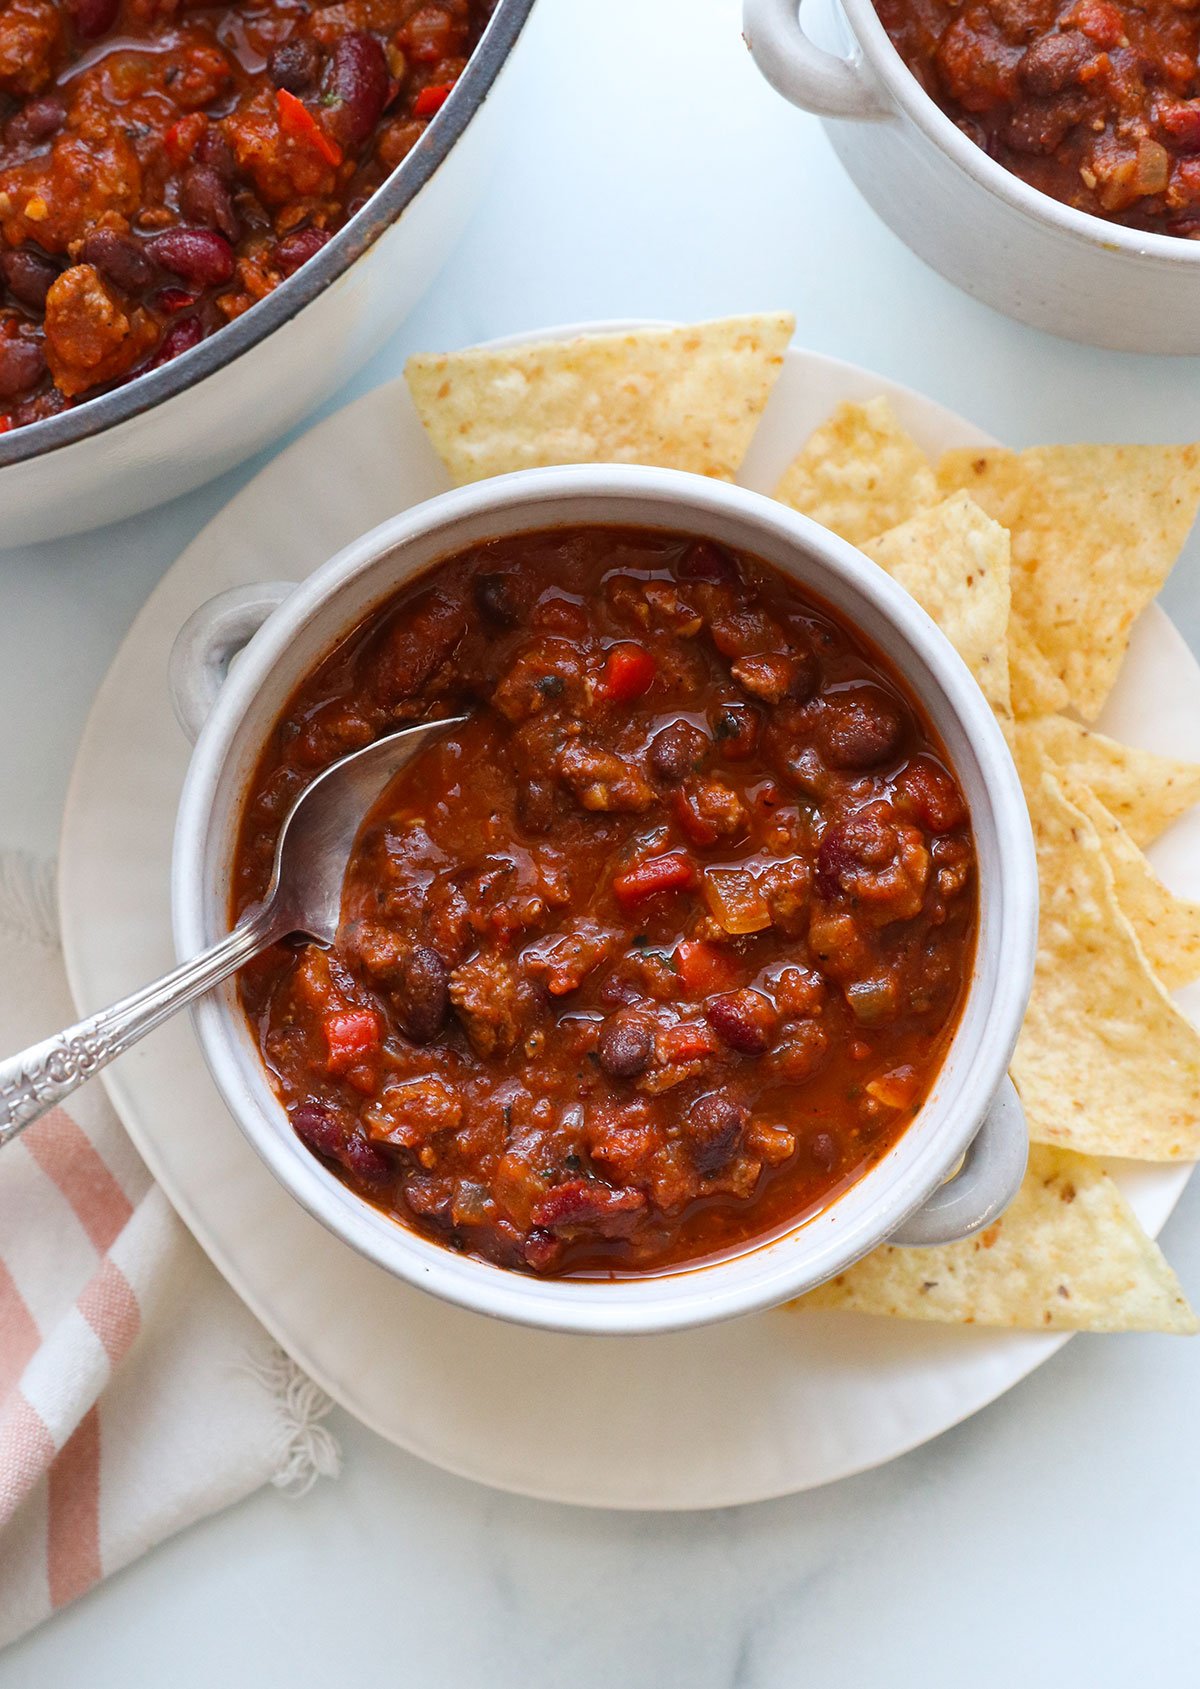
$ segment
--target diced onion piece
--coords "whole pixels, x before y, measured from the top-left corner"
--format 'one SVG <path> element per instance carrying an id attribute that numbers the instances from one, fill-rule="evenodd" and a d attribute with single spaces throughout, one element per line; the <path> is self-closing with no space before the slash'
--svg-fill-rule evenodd
<path id="1" fill-rule="evenodd" d="M 914 1100 L 918 1086 L 918 1076 L 914 1067 L 905 1064 L 869 1082 L 865 1088 L 867 1094 L 889 1108 L 900 1109 L 910 1106 Z"/>
<path id="2" fill-rule="evenodd" d="M 773 924 L 770 908 L 753 874 L 747 870 L 714 868 L 705 870 L 703 892 L 705 901 L 712 915 L 725 932 L 735 935 L 748 934 L 764 930 Z"/>
<path id="3" fill-rule="evenodd" d="M 860 1024 L 868 1026 L 881 1024 L 892 1018 L 898 1007 L 898 989 L 895 981 L 887 976 L 877 979 L 854 982 L 846 987 L 845 993 L 848 1004 L 855 1018 Z"/>
<path id="4" fill-rule="evenodd" d="M 1147 195 L 1162 193 L 1167 189 L 1170 172 L 1170 157 L 1166 149 L 1157 141 L 1147 138 L 1139 142 L 1135 171 L 1134 184 L 1140 194 Z"/>

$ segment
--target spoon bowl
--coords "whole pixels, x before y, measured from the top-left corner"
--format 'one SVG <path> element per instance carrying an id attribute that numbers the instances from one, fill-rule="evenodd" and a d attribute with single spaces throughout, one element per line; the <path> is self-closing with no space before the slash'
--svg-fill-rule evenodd
<path id="1" fill-rule="evenodd" d="M 333 943 L 339 924 L 343 881 L 353 844 L 365 816 L 390 779 L 437 735 L 467 718 L 458 715 L 406 727 L 344 757 L 315 778 L 297 798 L 284 823 L 276 849 L 272 878 L 263 902 L 250 907 L 226 937 L 159 980 L 106 1009 L 0 1063 L 0 1145 L 4 1144 L 156 1027 L 228 977 L 268 945 L 297 933 L 325 946 Z"/>

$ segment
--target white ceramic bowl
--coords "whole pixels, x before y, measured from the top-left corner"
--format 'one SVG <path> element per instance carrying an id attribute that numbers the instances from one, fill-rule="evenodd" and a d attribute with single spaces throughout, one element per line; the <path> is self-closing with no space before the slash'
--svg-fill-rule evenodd
<path id="1" fill-rule="evenodd" d="M 508 66 L 535 0 L 498 0 L 495 12 L 463 75 L 421 141 L 358 212 L 321 251 L 250 311 L 163 367 L 37 423 L 0 435 L 0 545 L 19 545 L 89 529 L 159 504 L 214 477 L 268 444 L 314 409 L 378 350 L 422 297 L 451 252 L 488 181 Z"/>
<path id="2" fill-rule="evenodd" d="M 172 689 L 183 725 L 197 737 L 178 815 L 172 877 L 175 940 L 180 957 L 194 954 L 226 930 L 233 854 L 243 796 L 269 732 L 296 687 L 337 641 L 416 573 L 480 540 L 547 527 L 594 522 L 686 531 L 709 537 L 771 561 L 832 606 L 889 654 L 923 704 L 961 779 L 971 808 L 979 861 L 980 930 L 969 996 L 942 1070 L 924 1107 L 897 1145 L 831 1208 L 786 1234 L 720 1263 L 619 1282 L 540 1280 L 455 1254 L 382 1215 L 341 1183 L 298 1141 L 270 1084 L 231 983 L 203 1001 L 194 1013 L 202 1048 L 222 1096 L 253 1146 L 296 1200 L 348 1244 L 399 1277 L 471 1309 L 538 1326 L 575 1332 L 628 1333 L 680 1329 L 776 1304 L 826 1279 L 885 1239 L 928 1244 L 961 1236 L 989 1222 L 1012 1199 L 1025 1166 L 1026 1127 L 1006 1072 L 1028 996 L 1035 952 L 1037 879 L 1026 806 L 1003 736 L 969 673 L 941 632 L 884 572 L 819 526 L 757 493 L 673 471 L 609 466 L 534 470 L 459 489 L 408 510 L 352 544 L 299 585 L 236 589 L 197 611 L 180 634 L 172 660 Z"/>
<path id="3" fill-rule="evenodd" d="M 826 119 L 827 134 L 850 177 L 879 216 L 925 262 L 968 293 L 1012 317 L 1065 337 L 1118 350 L 1154 353 L 1200 354 L 1200 242 L 1128 229 L 1062 204 L 1023 182 L 969 140 L 921 87 L 894 48 L 870 0 L 818 0 L 816 17 L 806 2 L 801 26 L 797 0 L 744 0 L 744 35 L 765 77 L 793 103 Z M 840 44 L 836 53 L 817 45 L 812 36 Z"/>

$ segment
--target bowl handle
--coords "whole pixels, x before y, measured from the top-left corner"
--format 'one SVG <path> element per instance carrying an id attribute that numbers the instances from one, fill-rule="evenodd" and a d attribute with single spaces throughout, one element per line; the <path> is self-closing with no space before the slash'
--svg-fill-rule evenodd
<path id="1" fill-rule="evenodd" d="M 743 0 L 743 36 L 757 66 L 769 83 L 793 104 L 820 116 L 877 121 L 895 115 L 862 60 L 844 60 L 816 46 L 804 33 L 799 18 L 799 0 Z"/>
<path id="2" fill-rule="evenodd" d="M 890 1243 L 905 1246 L 929 1247 L 956 1242 L 986 1227 L 1002 1213 L 1016 1194 L 1024 1176 L 1028 1152 L 1028 1130 L 1023 1109 L 1011 1079 L 1005 1078 L 960 1166 L 888 1239 Z"/>
<path id="3" fill-rule="evenodd" d="M 268 582 L 232 588 L 212 598 L 193 613 L 176 637 L 168 663 L 168 684 L 175 715 L 190 742 L 196 742 L 235 657 L 271 615 L 295 589 L 294 582 Z"/>

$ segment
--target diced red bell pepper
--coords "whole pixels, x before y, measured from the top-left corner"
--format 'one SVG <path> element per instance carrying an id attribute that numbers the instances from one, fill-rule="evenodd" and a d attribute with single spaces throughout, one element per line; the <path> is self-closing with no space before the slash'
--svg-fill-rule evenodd
<path id="1" fill-rule="evenodd" d="M 277 91 L 280 128 L 292 138 L 308 142 L 328 164 L 336 168 L 343 160 L 342 149 L 321 125 L 300 99 L 286 89 L 282 88 Z"/>
<path id="2" fill-rule="evenodd" d="M 413 106 L 413 114 L 418 117 L 430 117 L 438 112 L 452 91 L 455 83 L 448 83 L 428 86 L 419 91 Z"/>
<path id="3" fill-rule="evenodd" d="M 375 1055 L 380 1047 L 382 1030 L 380 1018 L 374 1009 L 354 1008 L 329 1015 L 324 1021 L 323 1028 L 328 1047 L 327 1068 L 332 1076 L 342 1075 Z"/>
<path id="4" fill-rule="evenodd" d="M 11 417 L 7 416 L 0 416 L 0 434 L 10 431 L 14 425 Z"/>
<path id="5" fill-rule="evenodd" d="M 689 857 L 678 851 L 646 860 L 617 875 L 613 880 L 612 889 L 618 901 L 625 907 L 630 907 L 649 897 L 662 893 L 684 889 L 695 884 L 697 876 L 695 866 Z"/>
<path id="6" fill-rule="evenodd" d="M 208 125 L 208 120 L 203 113 L 191 112 L 181 117 L 164 132 L 163 139 L 164 148 L 173 164 L 179 166 L 191 158 Z"/>
<path id="7" fill-rule="evenodd" d="M 661 1035 L 661 1051 L 667 1064 L 680 1064 L 703 1059 L 713 1054 L 717 1047 L 715 1038 L 706 1025 L 682 1022 L 666 1029 Z"/>
<path id="8" fill-rule="evenodd" d="M 623 642 L 610 648 L 607 654 L 604 670 L 597 688 L 597 696 L 608 703 L 628 703 L 642 696 L 652 687 L 656 672 L 656 664 L 653 656 L 637 643 Z"/>
<path id="9" fill-rule="evenodd" d="M 181 289 L 170 287 L 163 287 L 155 297 L 154 302 L 164 313 L 175 314 L 194 305 L 199 296 Z"/>
<path id="10" fill-rule="evenodd" d="M 674 955 L 677 970 L 690 995 L 697 998 L 730 989 L 738 983 L 738 972 L 733 959 L 714 945 L 702 940 L 684 940 L 677 946 Z"/>

